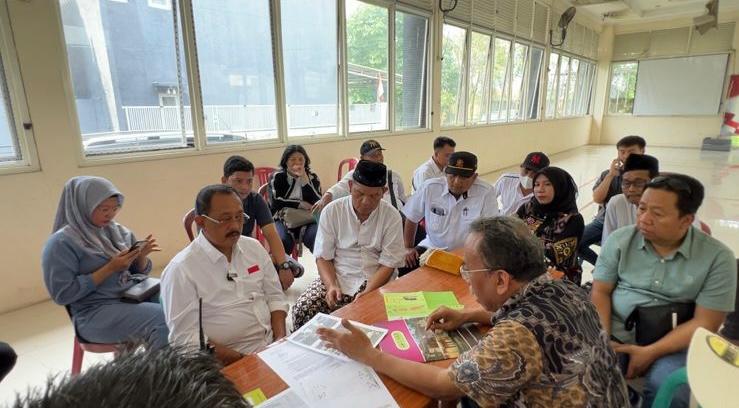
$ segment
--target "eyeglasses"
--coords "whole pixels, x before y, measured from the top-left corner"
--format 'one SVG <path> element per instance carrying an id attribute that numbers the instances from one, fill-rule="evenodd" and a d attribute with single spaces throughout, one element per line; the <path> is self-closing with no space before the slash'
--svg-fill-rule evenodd
<path id="1" fill-rule="evenodd" d="M 227 224 L 235 221 L 240 224 L 243 224 L 244 221 L 250 219 L 249 215 L 242 213 L 235 216 L 231 216 L 225 217 L 221 220 L 217 220 L 210 217 L 208 215 L 202 214 L 203 217 L 218 225 Z"/>
<path id="2" fill-rule="evenodd" d="M 622 190 L 627 190 L 632 187 L 636 188 L 637 189 L 644 189 L 649 182 L 644 180 L 640 180 L 634 181 L 623 180 L 621 184 Z"/>
<path id="3" fill-rule="evenodd" d="M 670 189 L 676 192 L 683 192 L 692 195 L 692 189 L 686 182 L 681 179 L 675 177 L 665 176 L 657 176 L 651 180 L 645 187 L 661 187 L 666 186 Z"/>
<path id="4" fill-rule="evenodd" d="M 495 270 L 498 268 L 484 268 L 480 269 L 468 270 L 464 264 L 460 266 L 459 271 L 461 276 L 465 281 L 469 283 L 471 279 L 471 274 L 477 272 L 482 272 Z"/>

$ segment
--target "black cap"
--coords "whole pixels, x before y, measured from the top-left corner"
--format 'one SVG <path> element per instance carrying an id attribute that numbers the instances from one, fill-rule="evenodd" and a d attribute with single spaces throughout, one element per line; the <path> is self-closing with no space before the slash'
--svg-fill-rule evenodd
<path id="1" fill-rule="evenodd" d="M 360 160 L 355 167 L 353 174 L 353 180 L 358 183 L 368 187 L 384 187 L 387 182 L 387 169 L 384 164 L 367 160 Z"/>
<path id="2" fill-rule="evenodd" d="M 370 139 L 362 143 L 361 147 L 360 148 L 360 155 L 363 156 L 372 152 L 379 149 L 380 150 L 387 150 L 383 148 L 382 148 L 380 144 L 375 140 Z"/>
<path id="3" fill-rule="evenodd" d="M 542 152 L 530 152 L 526 157 L 521 166 L 529 170 L 532 170 L 537 172 L 546 167 L 550 166 L 550 161 L 548 157 Z"/>
<path id="4" fill-rule="evenodd" d="M 629 171 L 638 170 L 645 170 L 649 171 L 651 177 L 656 176 L 659 172 L 659 167 L 658 160 L 654 157 L 649 155 L 645 155 L 633 153 L 628 156 L 629 157 L 625 160 L 622 171 L 624 173 Z"/>
<path id="5" fill-rule="evenodd" d="M 477 157 L 469 152 L 461 151 L 459 152 L 455 152 L 451 154 L 449 161 L 445 169 L 445 173 L 467 177 L 474 175 L 477 169 Z"/>

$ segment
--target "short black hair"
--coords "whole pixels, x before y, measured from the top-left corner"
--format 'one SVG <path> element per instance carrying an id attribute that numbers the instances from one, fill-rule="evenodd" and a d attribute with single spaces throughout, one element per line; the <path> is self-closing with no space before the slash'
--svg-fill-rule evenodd
<path id="1" fill-rule="evenodd" d="M 433 145 L 434 150 L 440 149 L 446 146 L 455 147 L 456 147 L 456 142 L 452 139 L 449 137 L 443 136 L 439 136 L 434 140 Z"/>
<path id="2" fill-rule="evenodd" d="M 126 407 L 157 408 L 164 407 L 193 408 L 206 407 L 247 408 L 251 406 L 231 382 L 220 371 L 221 367 L 214 357 L 206 353 L 194 351 L 186 351 L 179 347 L 168 347 L 149 352 L 141 350 L 122 354 L 111 361 L 90 367 L 78 376 L 51 377 L 47 381 L 46 390 L 28 390 L 24 396 L 17 395 L 13 407 L 18 408 L 91 408 L 95 407 L 120 408 Z"/>
<path id="3" fill-rule="evenodd" d="M 478 233 L 482 235 L 477 248 L 485 266 L 489 268 L 503 269 L 520 282 L 528 282 L 543 274 L 546 268 L 543 246 L 540 240 L 530 233 L 529 229 L 522 220 L 508 216 L 498 216 L 494 217 L 479 218 L 470 225 L 470 232 Z"/>
<path id="4" fill-rule="evenodd" d="M 622 138 L 617 142 L 616 146 L 617 148 L 635 146 L 633 145 L 638 145 L 642 150 L 646 147 L 646 143 L 645 139 L 640 136 L 634 135 L 630 135 Z"/>
<path id="5" fill-rule="evenodd" d="M 696 179 L 687 175 L 675 173 L 669 173 L 653 178 L 646 186 L 646 188 L 658 189 L 675 193 L 677 196 L 677 207 L 681 216 L 692 214 L 696 214 L 704 198 L 705 191 L 703 185 Z"/>
<path id="6" fill-rule="evenodd" d="M 279 165 L 283 170 L 287 171 L 287 162 L 290 156 L 296 152 L 300 153 L 304 156 L 305 160 L 305 167 L 306 171 L 310 171 L 310 159 L 306 151 L 302 145 L 296 145 L 288 145 L 285 149 L 282 155 Z"/>
<path id="7" fill-rule="evenodd" d="M 238 155 L 231 156 L 225 161 L 223 169 L 223 176 L 227 178 L 236 172 L 254 172 L 255 167 L 251 162 L 242 156 Z"/>
<path id="8" fill-rule="evenodd" d="M 222 184 L 214 184 L 203 187 L 199 192 L 196 199 L 195 210 L 197 215 L 207 215 L 210 210 L 212 199 L 213 196 L 217 194 L 235 194 L 238 198 L 238 194 L 235 189 L 228 185 Z"/>

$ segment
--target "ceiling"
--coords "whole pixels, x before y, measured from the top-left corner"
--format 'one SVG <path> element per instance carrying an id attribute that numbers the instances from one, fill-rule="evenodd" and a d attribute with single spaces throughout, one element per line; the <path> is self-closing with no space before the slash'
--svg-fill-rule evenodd
<path id="1" fill-rule="evenodd" d="M 707 13 L 706 5 L 709 0 L 569 0 L 578 10 L 591 15 L 595 19 L 611 24 L 643 22 L 665 20 L 683 17 L 696 17 Z M 739 0 L 719 0 L 719 17 L 722 12 L 739 10 Z"/>

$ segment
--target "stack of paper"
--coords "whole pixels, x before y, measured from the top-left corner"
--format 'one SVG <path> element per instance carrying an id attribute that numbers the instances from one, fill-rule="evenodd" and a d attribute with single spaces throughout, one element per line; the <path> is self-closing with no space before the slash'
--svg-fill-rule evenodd
<path id="1" fill-rule="evenodd" d="M 418 291 L 420 292 L 396 293 L 384 293 L 384 300 L 388 318 L 390 320 L 423 317 L 427 316 L 440 306 L 446 306 L 453 309 L 463 309 L 464 306 L 459 303 L 454 293 L 450 291 L 440 292 L 436 292 Z"/>
<path id="2" fill-rule="evenodd" d="M 258 353 L 259 357 L 266 363 L 287 383 L 290 388 L 307 406 L 314 407 L 388 408 L 398 408 L 397 404 L 374 370 L 357 362 L 347 361 L 309 350 L 290 342 L 283 342 Z"/>

